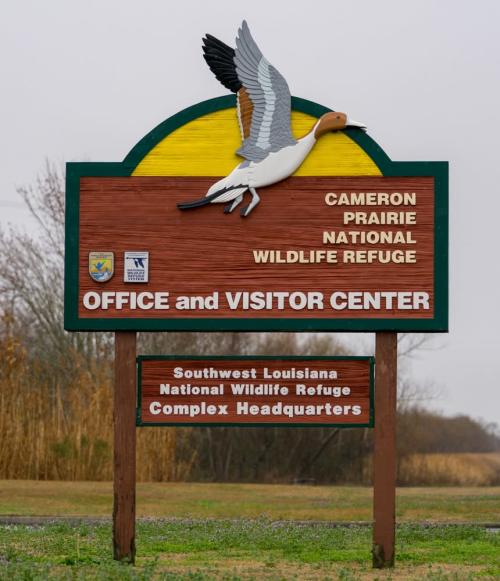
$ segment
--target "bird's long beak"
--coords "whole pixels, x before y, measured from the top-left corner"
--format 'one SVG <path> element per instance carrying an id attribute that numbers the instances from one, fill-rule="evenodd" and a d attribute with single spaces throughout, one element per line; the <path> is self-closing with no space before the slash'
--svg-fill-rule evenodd
<path id="1" fill-rule="evenodd" d="M 356 127 L 361 129 L 365 131 L 367 130 L 367 126 L 362 123 L 355 121 L 348 117 L 347 116 L 346 127 L 346 128 L 351 127 Z"/>

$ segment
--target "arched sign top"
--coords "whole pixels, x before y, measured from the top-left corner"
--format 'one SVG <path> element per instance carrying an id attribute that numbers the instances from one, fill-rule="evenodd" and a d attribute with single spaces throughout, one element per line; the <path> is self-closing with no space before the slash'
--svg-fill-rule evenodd
<path id="1" fill-rule="evenodd" d="M 135 145 L 124 160 L 124 164 L 132 169 L 131 175 L 142 176 L 164 175 L 191 176 L 195 175 L 212 176 L 226 175 L 242 160 L 235 153 L 241 141 L 236 118 L 236 96 L 228 95 L 207 100 L 187 108 L 168 118 L 157 126 Z M 384 168 L 392 162 L 379 145 L 364 132 L 354 129 L 347 129 L 343 131 L 333 132 L 323 137 L 302 165 L 293 175 L 302 176 L 322 175 L 339 176 L 371 175 L 376 176 L 384 175 Z M 332 110 L 326 107 L 302 98 L 292 97 L 292 129 L 297 139 L 307 133 L 317 118 Z"/>

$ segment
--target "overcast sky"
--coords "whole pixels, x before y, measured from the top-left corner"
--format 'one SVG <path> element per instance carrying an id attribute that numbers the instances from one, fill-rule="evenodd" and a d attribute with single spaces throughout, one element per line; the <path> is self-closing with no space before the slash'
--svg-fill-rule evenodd
<path id="1" fill-rule="evenodd" d="M 194 103 L 226 93 L 210 73 L 201 56 L 201 38 L 207 31 L 231 44 L 242 19 L 246 18 L 263 52 L 288 80 L 292 93 L 344 112 L 368 125 L 370 134 L 394 160 L 450 160 L 450 333 L 435 338 L 440 348 L 422 353 L 411 367 L 422 382 L 433 381 L 444 389 L 444 396 L 434 405 L 449 414 L 464 412 L 491 421 L 500 421 L 500 384 L 497 367 L 500 356 L 499 326 L 500 270 L 498 257 L 500 164 L 498 139 L 500 127 L 500 3 L 496 0 L 342 0 L 275 1 L 109 0 L 2 0 L 0 7 L 1 106 L 0 111 L 0 222 L 27 226 L 28 215 L 16 194 L 16 186 L 30 184 L 48 159 L 57 163 L 70 160 L 120 161 L 141 137 L 165 118 Z M 367 337 L 348 337 L 361 353 L 371 345 Z"/>

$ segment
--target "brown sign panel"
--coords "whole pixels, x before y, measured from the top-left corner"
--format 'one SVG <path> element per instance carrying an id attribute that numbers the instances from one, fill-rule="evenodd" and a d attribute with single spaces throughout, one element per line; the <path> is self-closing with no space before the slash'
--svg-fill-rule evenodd
<path id="1" fill-rule="evenodd" d="M 157 425 L 288 425 L 311 426 L 373 426 L 373 372 L 374 362 L 372 357 L 208 357 L 142 356 L 137 359 L 139 380 L 137 422 L 138 426 Z"/>
<path id="2" fill-rule="evenodd" d="M 435 314 L 434 229 L 434 179 L 428 177 L 414 178 L 358 177 L 291 178 L 266 190 L 266 205 L 245 219 L 225 215 L 220 206 L 215 204 L 190 212 L 180 212 L 174 201 L 192 197 L 207 188 L 211 180 L 199 178 L 129 177 L 125 178 L 85 178 L 81 180 L 80 211 L 78 315 L 81 320 L 103 319 L 181 319 L 331 319 L 433 319 Z M 149 250 L 149 279 L 145 284 L 125 281 L 125 254 L 133 248 Z M 114 276 L 103 285 L 88 274 L 88 256 L 97 249 L 112 251 L 115 257 Z M 120 210 L 114 209 L 119 191 Z"/>

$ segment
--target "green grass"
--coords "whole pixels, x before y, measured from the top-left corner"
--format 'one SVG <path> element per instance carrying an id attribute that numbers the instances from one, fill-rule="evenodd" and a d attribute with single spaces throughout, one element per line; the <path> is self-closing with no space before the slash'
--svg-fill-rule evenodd
<path id="1" fill-rule="evenodd" d="M 196 518 L 257 518 L 264 515 L 274 520 L 372 521 L 372 489 L 367 487 L 352 487 L 236 484 L 161 483 L 138 483 L 137 488 L 137 516 Z M 29 481 L 0 481 L 0 515 L 59 516 L 109 516 L 112 511 L 112 484 L 108 482 L 51 482 Z M 500 522 L 500 487 L 463 488 L 459 487 L 399 488 L 397 492 L 397 522 L 433 521 L 440 522 Z"/>
<path id="2" fill-rule="evenodd" d="M 139 522 L 137 533 L 137 567 L 114 563 L 111 558 L 111 526 L 105 524 L 71 526 L 67 524 L 49 524 L 42 526 L 0 526 L 0 580 L 88 579 L 144 580 L 149 579 L 335 579 L 347 581 L 362 579 L 431 579 L 436 580 L 493 579 L 500 575 L 500 534 L 471 526 L 438 526 L 427 528 L 411 525 L 400 525 L 397 537 L 397 568 L 392 572 L 372 571 L 370 565 L 371 530 L 367 527 L 333 528 L 325 524 L 303 525 L 292 523 L 274 523 L 269 519 L 241 520 L 188 520 Z"/>
<path id="3" fill-rule="evenodd" d="M 59 524 L 0 526 L 0 581 L 60 579 L 76 580 L 223 579 L 229 580 L 246 579 L 337 579 L 342 581 L 377 580 L 459 581 L 473 579 L 500 579 L 500 535 L 469 524 L 443 526 L 451 522 L 500 522 L 500 488 L 398 488 L 397 517 L 399 524 L 397 538 L 397 568 L 393 571 L 372 571 L 371 566 L 371 527 L 333 528 L 323 521 L 371 521 L 372 489 L 362 487 L 170 483 L 139 483 L 137 491 L 137 516 L 156 518 L 137 522 L 137 567 L 116 563 L 111 559 L 111 524 Z M 0 481 L 0 515 L 49 516 L 112 516 L 112 484 L 105 482 L 54 482 Z M 435 526 L 425 527 L 412 524 L 418 521 L 436 522 Z M 316 523 L 298 523 L 312 520 Z"/>

